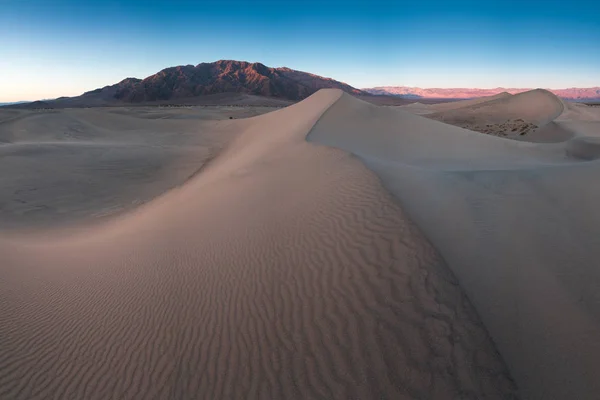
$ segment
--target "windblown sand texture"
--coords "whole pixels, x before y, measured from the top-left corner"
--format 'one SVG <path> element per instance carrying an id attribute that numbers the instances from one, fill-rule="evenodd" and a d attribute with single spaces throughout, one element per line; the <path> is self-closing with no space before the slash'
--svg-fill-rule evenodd
<path id="1" fill-rule="evenodd" d="M 508 399 L 517 397 L 516 387 L 481 321 L 441 256 L 359 159 L 341 150 L 306 142 L 306 136 L 325 112 L 324 123 L 331 124 L 330 111 L 354 103 L 360 109 L 378 108 L 328 89 L 290 107 L 248 119 L 228 121 L 151 120 L 95 110 L 67 111 L 42 117 L 23 115 L 4 124 L 2 151 L 10 152 L 37 138 L 36 156 L 61 148 L 62 135 L 53 136 L 71 118 L 98 128 L 84 130 L 99 135 L 85 139 L 90 147 L 99 141 L 113 150 L 125 146 L 118 141 L 128 136 L 127 146 L 137 155 L 142 138 L 173 136 L 181 139 L 182 147 L 202 155 L 204 140 L 221 143 L 215 136 L 231 136 L 227 147 L 209 160 L 199 156 L 197 167 L 204 167 L 179 186 L 132 211 L 75 229 L 47 227 L 26 232 L 4 229 L 0 235 L 0 399 Z M 107 190 L 120 193 L 125 182 L 114 183 L 102 178 Z M 47 162 L 48 169 L 65 154 L 61 153 Z M 155 153 L 145 153 L 143 159 L 153 159 Z M 103 165 L 103 157 L 89 163 Z M 72 208 L 82 200 L 63 204 Z M 168 161 L 186 159 L 177 155 Z"/>
<path id="2" fill-rule="evenodd" d="M 527 399 L 596 399 L 600 389 L 597 373 L 600 368 L 600 270 L 596 268 L 600 253 L 600 190 L 594 183 L 600 173 L 600 109 L 565 103 L 538 90 L 529 94 L 527 118 L 538 116 L 565 135 L 555 135 L 552 143 L 527 143 L 486 135 L 419 116 L 402 109 L 372 105 L 335 90 L 322 90 L 301 103 L 257 117 L 228 120 L 229 111 L 110 109 L 0 112 L 2 188 L 0 251 L 0 399 L 230 399 L 234 398 L 419 399 L 507 399 L 521 397 Z M 35 214 L 21 210 L 15 199 L 47 205 Z M 99 220 L 97 210 L 117 205 L 127 210 Z M 513 107 L 501 101 L 485 113 L 504 115 Z"/>
<path id="3" fill-rule="evenodd" d="M 554 117 L 554 128 L 562 130 L 565 136 L 553 138 L 556 143 L 536 143 L 520 142 L 482 134 L 414 115 L 403 109 L 372 106 L 345 95 L 325 112 L 310 133 L 309 139 L 354 153 L 379 176 L 446 261 L 477 310 L 514 377 L 524 399 L 596 399 L 600 390 L 598 375 L 600 368 L 600 248 L 600 187 L 595 183 L 600 175 L 600 114 L 596 108 L 562 102 L 542 91 L 527 92 L 528 102 L 521 103 L 527 118 L 538 117 L 542 122 Z M 511 97 L 486 106 L 486 113 L 501 115 L 511 110 Z"/>

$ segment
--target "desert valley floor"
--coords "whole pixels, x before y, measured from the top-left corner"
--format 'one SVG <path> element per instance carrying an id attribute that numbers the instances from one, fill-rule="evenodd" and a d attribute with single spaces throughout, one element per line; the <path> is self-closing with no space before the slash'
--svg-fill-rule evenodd
<path id="1" fill-rule="evenodd" d="M 543 90 L 464 101 L 396 107 L 372 105 L 339 90 L 323 90 L 289 107 L 128 107 L 39 110 L 0 109 L 0 399 L 596 399 L 600 390 L 600 187 L 600 108 L 566 102 Z"/>

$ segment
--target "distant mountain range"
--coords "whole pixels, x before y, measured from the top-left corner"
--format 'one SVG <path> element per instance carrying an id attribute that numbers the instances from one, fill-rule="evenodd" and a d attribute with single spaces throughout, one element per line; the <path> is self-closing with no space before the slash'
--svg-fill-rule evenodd
<path id="1" fill-rule="evenodd" d="M 17 101 L 15 102 L 0 102 L 0 106 L 15 105 L 27 103 L 30 103 L 27 101 Z"/>
<path id="2" fill-rule="evenodd" d="M 302 100 L 322 88 L 337 88 L 352 94 L 369 95 L 347 84 L 328 78 L 286 68 L 271 68 L 259 63 L 229 60 L 221 60 L 216 62 L 172 67 L 164 69 L 159 72 L 144 79 L 128 78 L 116 84 L 90 91 L 75 97 L 63 97 L 50 101 L 38 101 L 18 106 L 28 108 L 86 107 L 131 104 L 164 103 L 173 104 L 190 103 L 197 104 L 197 98 L 211 98 L 223 102 L 229 101 L 231 97 L 215 96 L 221 94 L 242 94 L 289 101 Z M 236 96 L 236 101 L 240 101 L 240 96 Z"/>
<path id="3" fill-rule="evenodd" d="M 517 93 L 527 91 L 531 89 L 507 89 L 503 88 L 489 89 L 427 89 L 407 87 L 378 87 L 361 90 L 336 80 L 284 67 L 272 68 L 259 63 L 229 60 L 221 60 L 215 62 L 166 68 L 144 79 L 127 78 L 118 83 L 86 92 L 79 96 L 29 102 L 10 103 L 8 107 L 25 108 L 55 108 L 130 105 L 134 104 L 145 105 L 159 104 L 180 105 L 213 104 L 282 106 L 305 98 L 322 88 L 337 88 L 371 102 L 379 104 L 397 105 L 409 103 L 416 100 L 427 102 L 427 99 L 463 99 L 494 95 L 502 92 Z M 600 86 L 595 88 L 550 90 L 560 97 L 571 100 L 586 101 L 600 101 Z"/>
<path id="4" fill-rule="evenodd" d="M 514 94 L 528 91 L 533 89 L 525 88 L 520 89 L 510 88 L 480 89 L 474 88 L 422 88 L 399 86 L 387 86 L 362 89 L 363 91 L 377 95 L 389 95 L 398 96 L 406 98 L 418 99 L 422 98 L 427 99 L 464 99 L 496 95 L 503 92 Z M 596 101 L 600 100 L 600 87 L 595 87 L 591 88 L 547 89 L 559 97 L 570 100 L 583 101 Z"/>

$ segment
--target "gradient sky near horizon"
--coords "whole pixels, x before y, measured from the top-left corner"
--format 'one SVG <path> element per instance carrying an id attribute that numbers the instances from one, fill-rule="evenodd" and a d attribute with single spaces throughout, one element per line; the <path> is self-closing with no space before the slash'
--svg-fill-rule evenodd
<path id="1" fill-rule="evenodd" d="M 157 0 L 105 1 L 86 0 L 0 0 L 0 102 L 72 96 L 131 77 L 143 78 L 170 66 L 230 59 L 261 62 L 272 67 L 284 66 L 338 79 L 359 88 L 378 86 L 463 87 L 534 87 L 555 88 L 600 86 L 600 1 L 494 1 L 399 1 L 235 0 L 221 1 Z"/>

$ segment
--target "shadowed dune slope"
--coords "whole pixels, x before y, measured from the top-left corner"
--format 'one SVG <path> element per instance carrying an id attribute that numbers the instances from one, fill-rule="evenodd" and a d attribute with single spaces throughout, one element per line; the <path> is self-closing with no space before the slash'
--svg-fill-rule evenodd
<path id="1" fill-rule="evenodd" d="M 596 399 L 600 389 L 597 373 L 600 368 L 600 271 L 597 267 L 600 257 L 600 188 L 594 183 L 600 175 L 599 146 L 596 137 L 577 135 L 577 142 L 543 144 L 518 142 L 472 132 L 391 108 L 377 108 L 345 95 L 327 111 L 310 132 L 309 140 L 347 150 L 359 156 L 381 179 L 440 252 L 475 306 L 515 379 L 525 399 Z M 552 116 L 559 111 L 549 104 Z"/>
<path id="2" fill-rule="evenodd" d="M 76 233 L 57 231 L 0 237 L 0 398 L 12 399 L 332 399 L 515 399 L 516 390 L 489 336 L 444 261 L 360 160 L 342 151 L 305 142 L 306 134 L 329 106 L 339 100 L 341 91 L 322 91 L 289 108 L 239 122 L 234 128 L 240 135 L 199 174 L 185 184 L 127 214 Z"/>

